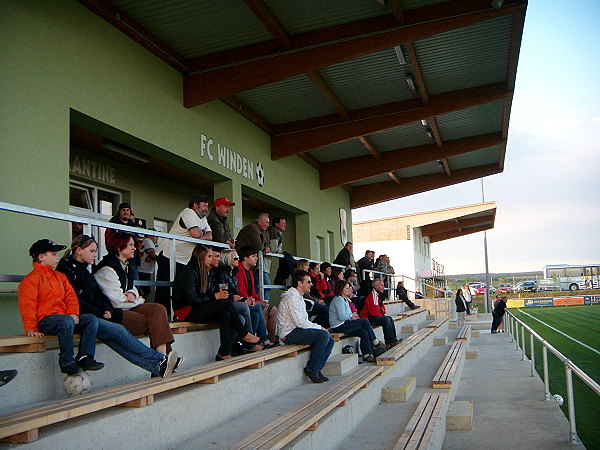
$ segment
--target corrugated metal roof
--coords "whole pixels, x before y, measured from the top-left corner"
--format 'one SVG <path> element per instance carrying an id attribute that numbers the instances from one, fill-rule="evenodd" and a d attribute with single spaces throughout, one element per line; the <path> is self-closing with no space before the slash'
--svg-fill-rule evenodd
<path id="1" fill-rule="evenodd" d="M 494 146 L 483 149 L 481 149 L 455 156 L 449 157 L 448 160 L 451 170 L 457 170 L 476 166 L 497 163 L 499 158 L 499 146 Z"/>
<path id="2" fill-rule="evenodd" d="M 374 53 L 349 61 L 322 68 L 320 72 L 349 110 L 404 100 L 412 98 L 412 93 L 409 89 L 406 80 L 407 65 L 400 64 L 393 49 L 389 49 Z"/>
<path id="3" fill-rule="evenodd" d="M 417 122 L 393 128 L 369 135 L 370 138 L 379 151 L 383 152 L 432 143 L 431 139 L 425 134 L 425 129 L 420 122 Z"/>
<path id="4" fill-rule="evenodd" d="M 264 41 L 273 40 L 272 36 L 245 4 L 239 1 L 187 0 L 112 0 L 113 4 L 138 22 L 185 58 L 190 58 Z"/>
<path id="5" fill-rule="evenodd" d="M 436 118 L 442 140 L 448 140 L 471 136 L 497 132 L 501 131 L 502 126 L 503 110 L 504 104 L 503 100 L 496 100 L 496 101 L 461 110 L 456 111 L 440 116 Z"/>
<path id="6" fill-rule="evenodd" d="M 358 139 L 354 139 L 326 146 L 309 152 L 313 156 L 320 162 L 328 162 L 343 159 L 359 156 L 363 156 L 369 154 L 368 150 L 364 146 Z"/>
<path id="7" fill-rule="evenodd" d="M 453 0 L 401 0 L 400 3 L 404 11 L 417 8 L 439 4 Z"/>
<path id="8" fill-rule="evenodd" d="M 407 178 L 420 176 L 424 175 L 437 174 L 444 172 L 443 168 L 435 161 L 430 162 L 407 168 L 402 169 L 396 172 L 400 178 Z"/>
<path id="9" fill-rule="evenodd" d="M 383 15 L 388 12 L 378 10 L 377 3 L 373 0 L 304 0 L 300 1 L 280 0 L 267 0 L 266 3 L 269 8 L 278 18 L 290 34 L 295 34 L 318 29 Z"/>
<path id="10" fill-rule="evenodd" d="M 427 92 L 433 94 L 452 91 L 506 80 L 508 59 L 510 52 L 512 24 L 511 16 L 505 16 L 486 21 L 417 41 L 414 44 L 419 63 L 423 73 Z"/>
<path id="11" fill-rule="evenodd" d="M 237 94 L 237 97 L 268 121 L 273 124 L 285 123 L 310 117 L 332 114 L 336 112 L 305 74 L 297 76 Z"/>
<path id="12" fill-rule="evenodd" d="M 391 179 L 388 174 L 384 174 L 376 176 L 366 179 L 357 181 L 350 183 L 350 186 L 354 186 L 367 185 L 382 182 L 391 181 Z"/>

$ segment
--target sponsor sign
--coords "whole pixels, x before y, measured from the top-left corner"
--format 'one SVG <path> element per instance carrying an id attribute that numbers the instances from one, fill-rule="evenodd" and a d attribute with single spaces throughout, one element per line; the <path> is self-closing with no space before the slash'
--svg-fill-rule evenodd
<path id="1" fill-rule="evenodd" d="M 520 299 L 509 299 L 511 300 L 507 300 L 507 307 L 510 308 L 520 308 L 524 307 L 524 300 Z"/>
<path id="2" fill-rule="evenodd" d="M 554 306 L 564 306 L 579 305 L 583 305 L 584 301 L 583 297 L 561 297 L 557 298 L 554 298 Z"/>
<path id="3" fill-rule="evenodd" d="M 589 305 L 600 305 L 600 296 L 585 296 L 583 297 L 584 301 L 584 304 Z"/>
<path id="4" fill-rule="evenodd" d="M 524 299 L 524 307 L 537 307 L 554 306 L 554 299 L 552 298 L 530 298 L 528 299 Z"/>

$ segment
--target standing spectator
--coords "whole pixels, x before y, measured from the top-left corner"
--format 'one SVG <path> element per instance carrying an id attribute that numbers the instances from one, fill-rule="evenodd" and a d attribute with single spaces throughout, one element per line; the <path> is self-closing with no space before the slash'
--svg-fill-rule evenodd
<path id="1" fill-rule="evenodd" d="M 271 249 L 269 245 L 269 235 L 267 231 L 268 230 L 270 223 L 269 213 L 262 213 L 257 216 L 255 221 L 241 229 L 236 238 L 235 248 L 239 255 L 241 247 L 249 246 L 257 253 L 261 251 L 264 253 L 270 253 Z M 264 275 L 258 272 L 261 270 L 258 266 L 255 270 L 260 278 L 256 278 L 257 291 Z"/>
<path id="2" fill-rule="evenodd" d="M 350 298 L 352 294 L 352 288 L 350 284 L 344 280 L 338 280 L 335 287 L 335 296 L 332 301 L 329 308 L 329 321 L 331 326 L 330 331 L 337 333 L 343 333 L 360 338 L 360 345 L 364 362 L 376 363 L 373 348 L 385 351 L 388 348 L 377 339 L 369 322 L 366 318 L 360 318 L 356 312 L 352 312 Z"/>
<path id="3" fill-rule="evenodd" d="M 406 288 L 404 287 L 404 283 L 403 281 L 399 281 L 396 288 L 396 295 L 398 299 L 405 303 L 411 310 L 418 309 L 419 307 L 412 302 L 408 297 L 408 293 Z"/>
<path id="4" fill-rule="evenodd" d="M 469 315 L 471 314 L 472 293 L 469 284 L 465 283 L 463 287 L 463 296 L 466 303 L 466 314 Z"/>
<path id="5" fill-rule="evenodd" d="M 393 319 L 390 316 L 386 315 L 386 308 L 383 302 L 383 297 L 385 290 L 383 281 L 380 279 L 373 280 L 372 290 L 365 299 L 363 308 L 360 312 L 360 317 L 363 318 L 369 319 L 372 326 L 382 326 L 386 345 L 393 346 L 400 342 L 397 338 L 395 326 Z"/>
<path id="6" fill-rule="evenodd" d="M 206 218 L 209 201 L 207 197 L 202 195 L 194 195 L 188 203 L 188 208 L 185 208 L 178 216 L 169 231 L 170 234 L 206 240 L 212 240 L 212 232 Z M 174 257 L 176 262 L 176 272 L 184 267 L 189 262 L 194 248 L 196 244 L 182 241 L 175 241 L 175 255 L 171 255 L 171 239 L 162 239 L 156 251 L 158 255 L 156 259 L 157 265 L 157 281 L 170 281 L 170 258 Z M 162 304 L 170 315 L 171 311 L 170 292 L 170 287 L 157 287 L 155 297 L 155 302 Z"/>
<path id="7" fill-rule="evenodd" d="M 340 251 L 332 263 L 342 265 L 347 269 L 355 268 L 355 263 L 353 253 L 352 254 L 353 248 L 353 243 L 348 241 Z"/>
<path id="8" fill-rule="evenodd" d="M 156 268 L 156 245 L 158 241 L 158 237 L 150 235 L 146 235 L 143 241 L 140 253 L 140 263 L 138 275 L 139 280 L 151 281 Z M 148 286 L 140 287 L 140 291 L 144 298 L 149 298 L 152 289 Z M 151 231 L 157 231 L 153 228 L 150 228 Z"/>
<path id="9" fill-rule="evenodd" d="M 391 277 L 395 272 L 393 268 L 390 264 L 390 258 L 385 253 L 378 258 L 378 261 L 374 269 L 387 275 L 384 278 L 384 283 L 386 288 L 390 287 L 390 281 Z"/>
<path id="10" fill-rule="evenodd" d="M 33 270 L 20 283 L 18 289 L 18 303 L 25 331 L 28 337 L 41 337 L 45 335 L 57 335 L 59 343 L 59 365 L 61 372 L 73 376 L 84 370 L 100 370 L 105 365 L 94 360 L 98 319 L 93 314 L 80 314 L 77 296 L 65 275 L 54 270 L 58 264 L 60 259 L 56 252 L 66 249 L 65 245 L 59 245 L 48 239 L 43 239 L 35 242 L 29 249 L 29 253 L 33 260 Z M 74 340 L 74 332 L 81 333 L 77 357 L 73 356 Z"/>
<path id="11" fill-rule="evenodd" d="M 455 302 L 456 306 L 456 310 L 458 317 L 458 326 L 460 327 L 464 326 L 465 322 L 465 314 L 467 310 L 467 304 L 464 297 L 463 290 L 459 288 L 456 293 Z"/>
<path id="12" fill-rule="evenodd" d="M 286 229 L 287 225 L 286 219 L 281 217 L 276 217 L 271 221 L 271 225 L 267 230 L 270 250 L 272 253 L 283 254 L 283 233 Z M 265 285 L 271 284 L 270 280 L 270 276 L 272 261 L 272 257 L 264 257 L 264 266 L 263 281 Z M 270 296 L 270 289 L 265 289 L 264 294 L 264 299 L 269 302 Z M 284 263 L 283 259 L 280 263 Z"/>
<path id="13" fill-rule="evenodd" d="M 119 205 L 117 213 L 108 221 L 112 223 L 134 227 L 137 227 L 130 203 L 124 202 Z M 129 260 L 129 270 L 132 271 L 134 281 L 138 279 L 139 275 L 140 256 L 136 245 L 136 250 L 133 257 Z M 115 230 L 107 228 L 105 232 L 105 245 L 107 249 L 112 235 L 119 230 Z"/>
<path id="14" fill-rule="evenodd" d="M 212 231 L 212 241 L 229 244 L 230 248 L 234 248 L 235 243 L 228 222 L 228 217 L 231 207 L 236 204 L 223 197 L 215 199 L 213 208 L 207 218 L 208 223 Z"/>
<path id="15" fill-rule="evenodd" d="M 505 313 L 507 306 L 507 302 L 506 304 L 507 297 L 504 296 L 499 298 L 496 304 L 492 313 L 492 317 L 493 319 L 491 329 L 491 333 L 494 334 L 498 333 L 498 326 L 502 323 Z"/>
<path id="16" fill-rule="evenodd" d="M 374 270 L 374 264 L 375 252 L 371 250 L 367 250 L 364 257 L 360 259 L 356 262 L 356 266 L 358 277 L 361 282 L 365 280 L 370 280 L 371 278 L 370 273 L 363 274 L 363 270 Z"/>
<path id="17" fill-rule="evenodd" d="M 304 372 L 313 383 L 321 383 L 329 380 L 321 372 L 329 356 L 334 345 L 334 341 L 327 330 L 316 323 L 310 322 L 304 304 L 303 295 L 310 290 L 311 280 L 306 271 L 297 271 L 292 278 L 292 287 L 282 294 L 277 321 L 279 332 L 283 342 L 290 345 L 301 344 L 312 346 L 310 357 Z"/>

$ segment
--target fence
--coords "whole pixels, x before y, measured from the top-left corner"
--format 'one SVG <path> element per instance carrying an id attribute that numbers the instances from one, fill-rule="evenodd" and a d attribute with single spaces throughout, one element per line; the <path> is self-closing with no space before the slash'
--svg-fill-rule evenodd
<path id="1" fill-rule="evenodd" d="M 600 385 L 570 360 L 545 340 L 531 328 L 513 315 L 511 312 L 507 311 L 505 319 L 506 331 L 510 334 L 511 342 L 515 341 L 515 351 L 521 348 L 522 354 L 522 359 L 526 360 L 526 352 L 525 331 L 529 331 L 530 337 L 529 343 L 530 351 L 531 377 L 535 375 L 535 340 L 539 341 L 542 346 L 542 355 L 543 377 L 545 387 L 544 394 L 545 400 L 554 400 L 550 391 L 550 382 L 548 362 L 548 349 L 553 354 L 564 364 L 566 384 L 568 408 L 569 430 L 569 441 L 572 445 L 581 443 L 577 433 L 577 429 L 575 411 L 575 398 L 573 386 L 573 373 L 598 396 L 600 396 Z"/>

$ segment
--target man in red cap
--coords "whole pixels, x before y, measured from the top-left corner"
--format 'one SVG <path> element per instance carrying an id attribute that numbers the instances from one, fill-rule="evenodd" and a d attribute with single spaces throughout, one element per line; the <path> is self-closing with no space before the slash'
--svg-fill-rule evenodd
<path id="1" fill-rule="evenodd" d="M 213 241 L 223 243 L 228 243 L 232 249 L 235 244 L 227 219 L 228 215 L 230 211 L 230 207 L 235 205 L 235 203 L 230 201 L 224 197 L 216 199 L 210 214 L 207 218 L 209 225 L 212 230 Z"/>

